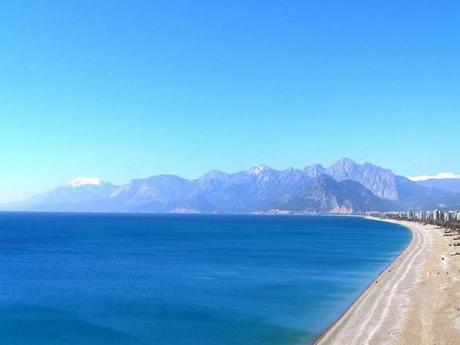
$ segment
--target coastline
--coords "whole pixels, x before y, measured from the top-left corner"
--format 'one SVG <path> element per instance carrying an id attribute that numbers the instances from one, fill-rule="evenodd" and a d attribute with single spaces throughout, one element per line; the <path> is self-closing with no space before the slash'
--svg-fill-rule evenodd
<path id="1" fill-rule="evenodd" d="M 412 232 L 411 242 L 399 256 L 389 265 L 337 321 L 315 340 L 314 345 L 323 345 L 402 344 L 406 345 L 421 344 L 452 344 L 459 343 L 460 335 L 460 302 L 460 291 L 456 291 L 456 285 L 460 280 L 460 256 L 448 256 L 453 247 L 449 247 L 449 238 L 442 236 L 441 229 L 434 226 L 411 222 L 378 219 L 369 217 L 374 220 L 391 222 L 404 226 Z"/>

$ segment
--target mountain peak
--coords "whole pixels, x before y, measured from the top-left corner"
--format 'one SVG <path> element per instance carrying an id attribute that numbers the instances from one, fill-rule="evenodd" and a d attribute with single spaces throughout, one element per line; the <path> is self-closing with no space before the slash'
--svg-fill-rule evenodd
<path id="1" fill-rule="evenodd" d="M 215 169 L 211 169 L 213 170 L 209 170 L 205 175 L 202 176 L 227 176 L 228 174 L 219 170 Z"/>
<path id="2" fill-rule="evenodd" d="M 335 163 L 334 162 L 333 166 L 352 166 L 357 165 L 357 163 L 351 159 L 347 157 L 344 157 L 340 159 Z"/>
<path id="3" fill-rule="evenodd" d="M 259 164 L 255 166 L 254 166 L 249 169 L 249 172 L 253 174 L 258 175 L 264 172 L 265 171 L 270 170 L 270 167 L 264 164 Z"/>
<path id="4" fill-rule="evenodd" d="M 97 177 L 79 177 L 69 181 L 69 186 L 73 188 L 75 188 L 87 185 L 93 185 L 98 186 L 104 184 L 104 182 L 101 178 Z"/>
<path id="5" fill-rule="evenodd" d="M 342 158 L 327 169 L 328 174 L 338 181 L 351 180 L 358 182 L 371 191 L 377 196 L 383 199 L 395 201 L 399 200 L 399 196 L 396 184 L 395 175 L 390 170 L 381 168 L 371 163 L 367 162 L 361 165 L 348 158 Z"/>
<path id="6" fill-rule="evenodd" d="M 456 175 L 451 173 L 436 175 L 437 179 L 417 182 L 413 182 L 404 177 L 395 175 L 390 170 L 368 163 L 359 164 L 348 158 L 342 158 L 327 169 L 318 164 L 305 167 L 303 170 L 290 168 L 282 171 L 260 164 L 230 175 L 213 169 L 198 179 L 190 180 L 174 175 L 158 175 L 143 179 L 135 179 L 124 185 L 118 186 L 107 183 L 97 177 L 80 177 L 73 180 L 65 187 L 59 187 L 51 191 L 12 206 L 17 210 L 59 211 L 150 212 L 160 213 L 175 212 L 243 213 L 262 212 L 272 209 L 290 211 L 347 212 L 363 210 L 393 209 L 406 208 L 418 209 L 435 208 L 442 204 L 452 206 L 460 205 L 460 185 L 460 179 L 455 179 Z"/>
<path id="7" fill-rule="evenodd" d="M 313 164 L 315 165 L 306 166 L 304 169 L 304 170 L 309 177 L 317 177 L 326 173 L 326 169 L 320 164 Z"/>
<path id="8" fill-rule="evenodd" d="M 336 179 L 339 180 L 349 179 L 355 169 L 356 170 L 359 166 L 359 165 L 349 158 L 344 157 L 340 159 L 335 163 L 329 167 L 328 166 L 327 172 Z"/>
<path id="9" fill-rule="evenodd" d="M 206 180 L 210 180 L 223 179 L 228 177 L 229 176 L 227 173 L 214 169 L 207 172 L 207 173 L 199 177 L 197 180 L 205 181 Z"/>

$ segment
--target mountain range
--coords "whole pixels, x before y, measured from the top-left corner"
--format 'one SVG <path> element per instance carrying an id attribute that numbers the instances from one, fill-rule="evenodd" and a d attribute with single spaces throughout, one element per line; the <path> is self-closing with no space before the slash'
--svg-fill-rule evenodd
<path id="1" fill-rule="evenodd" d="M 213 170 L 197 179 L 190 180 L 173 175 L 160 175 L 142 179 L 135 179 L 124 185 L 114 185 L 95 178 L 74 180 L 70 185 L 59 187 L 51 191 L 3 208 L 10 210 L 60 212 L 136 212 L 159 213 L 259 213 L 304 212 L 352 213 L 356 212 L 413 209 L 456 208 L 460 207 L 460 179 L 447 181 L 438 178 L 435 182 L 429 180 L 413 181 L 405 177 L 396 175 L 390 170 L 369 163 L 359 164 L 348 158 L 344 158 L 327 168 L 318 164 L 299 169 L 276 170 L 264 165 L 258 165 L 246 170 L 231 174 Z"/>

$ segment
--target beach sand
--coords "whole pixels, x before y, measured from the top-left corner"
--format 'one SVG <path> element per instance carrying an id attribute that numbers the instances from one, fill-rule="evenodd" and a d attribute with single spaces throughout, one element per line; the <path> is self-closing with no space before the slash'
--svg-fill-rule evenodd
<path id="1" fill-rule="evenodd" d="M 412 241 L 406 249 L 376 280 L 340 319 L 319 338 L 315 344 L 326 345 L 380 345 L 387 344 L 410 345 L 448 345 L 460 344 L 460 256 L 449 256 L 451 252 L 460 251 L 460 247 L 449 247 L 452 237 L 444 237 L 440 228 L 434 226 L 402 221 L 392 221 L 411 229 L 413 236 Z"/>

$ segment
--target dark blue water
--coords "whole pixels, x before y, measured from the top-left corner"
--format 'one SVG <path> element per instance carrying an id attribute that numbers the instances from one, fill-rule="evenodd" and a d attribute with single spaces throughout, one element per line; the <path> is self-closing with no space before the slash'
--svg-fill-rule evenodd
<path id="1" fill-rule="evenodd" d="M 194 345 L 291 345 L 306 344 L 340 315 L 377 275 L 410 241 L 409 231 L 396 225 L 349 217 L 195 216 L 23 214 L 0 214 L 0 343 L 6 345 L 105 344 Z"/>

